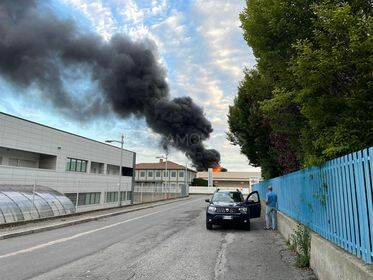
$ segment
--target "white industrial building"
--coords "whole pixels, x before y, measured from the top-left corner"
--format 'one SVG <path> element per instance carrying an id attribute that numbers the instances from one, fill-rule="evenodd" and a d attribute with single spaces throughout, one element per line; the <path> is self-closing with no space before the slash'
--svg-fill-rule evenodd
<path id="1" fill-rule="evenodd" d="M 212 172 L 212 178 L 213 184 L 215 187 L 227 189 L 247 189 L 248 191 L 252 191 L 252 186 L 257 183 L 261 180 L 261 171 L 239 172 L 233 172 L 227 171 L 229 172 Z M 209 180 L 209 172 L 198 172 L 197 177 L 205 180 Z"/>
<path id="2" fill-rule="evenodd" d="M 73 203 L 79 211 L 89 210 L 118 205 L 118 196 L 120 196 L 123 205 L 131 203 L 131 192 L 134 186 L 133 175 L 136 153 L 124 149 L 122 159 L 122 167 L 121 187 L 119 183 L 120 148 L 33 122 L 0 112 L 0 186 L 35 185 L 36 191 L 38 187 L 48 187 L 66 195 Z"/>

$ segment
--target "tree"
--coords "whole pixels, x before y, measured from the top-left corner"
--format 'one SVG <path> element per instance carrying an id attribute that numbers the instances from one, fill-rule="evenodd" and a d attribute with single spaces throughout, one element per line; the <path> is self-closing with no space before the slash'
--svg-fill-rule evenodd
<path id="1" fill-rule="evenodd" d="M 364 1 L 358 2 L 350 1 L 356 5 L 333 3 L 325 0 L 325 3 L 311 6 L 316 17 L 313 22 L 313 37 L 297 41 L 294 45 L 296 54 L 291 61 L 290 68 L 299 87 L 295 97 L 296 101 L 301 107 L 301 111 L 307 120 L 307 129 L 303 131 L 302 143 L 304 147 L 305 159 L 305 164 L 308 165 L 340 156 L 350 152 L 362 149 L 373 145 L 373 67 L 373 49 L 372 32 L 373 23 L 371 14 L 368 10 L 364 10 Z"/>
<path id="2" fill-rule="evenodd" d="M 263 176 L 267 178 L 276 176 L 296 170 L 302 167 L 317 164 L 340 155 L 373 145 L 372 64 L 372 18 L 370 1 L 356 0 L 346 1 L 334 0 L 249 0 L 246 8 L 240 15 L 244 37 L 257 59 L 256 69 L 249 71 L 245 69 L 245 76 L 238 88 L 237 96 L 229 111 L 228 119 L 230 130 L 227 137 L 232 143 L 241 147 L 241 152 L 246 155 L 252 164 L 262 167 Z"/>
<path id="3" fill-rule="evenodd" d="M 269 124 L 260 110 L 260 102 L 271 96 L 271 88 L 263 76 L 260 75 L 258 71 L 245 72 L 245 78 L 240 84 L 237 97 L 235 98 L 234 105 L 229 107 L 228 123 L 231 131 L 228 134 L 228 138 L 232 143 L 241 147 L 241 152 L 248 157 L 253 165 L 262 167 L 262 176 L 267 177 L 274 176 L 282 172 L 281 167 L 275 163 L 276 159 L 276 151 L 271 149 L 270 140 L 271 129 Z"/>

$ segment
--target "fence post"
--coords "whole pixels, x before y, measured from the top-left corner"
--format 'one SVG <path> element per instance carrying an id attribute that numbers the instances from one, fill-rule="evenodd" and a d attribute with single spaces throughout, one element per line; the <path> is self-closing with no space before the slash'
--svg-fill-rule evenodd
<path id="1" fill-rule="evenodd" d="M 359 215 L 360 227 L 361 245 L 362 257 L 365 262 L 371 263 L 370 249 L 369 232 L 368 210 L 366 200 L 366 196 L 367 196 L 364 184 L 363 159 L 360 151 L 353 154 L 354 158 L 355 173 L 357 178 L 356 186 L 358 202 Z"/>
<path id="2" fill-rule="evenodd" d="M 33 191 L 32 202 L 34 209 L 35 207 L 35 201 L 34 203 L 35 198 L 36 186 L 36 180 L 35 178 L 33 186 Z"/>
<path id="3" fill-rule="evenodd" d="M 76 207 L 75 212 L 77 213 L 78 212 L 78 208 L 79 194 L 78 185 L 75 179 L 76 189 L 76 194 L 77 192 L 76 198 L 75 209 Z"/>
<path id="4" fill-rule="evenodd" d="M 370 233 L 368 233 L 368 237 L 370 237 L 369 243 L 371 244 L 367 248 L 369 256 L 369 262 L 372 263 L 373 259 L 372 253 L 373 253 L 369 248 L 373 248 L 373 216 L 372 218 L 373 210 L 373 187 L 372 189 L 373 181 L 373 161 L 372 163 L 373 157 L 373 150 L 371 147 L 368 151 L 368 149 L 363 150 L 364 163 L 365 183 L 366 198 L 367 204 L 367 209 L 366 209 L 368 213 L 371 213 L 368 222 L 368 228 L 370 231 Z"/>

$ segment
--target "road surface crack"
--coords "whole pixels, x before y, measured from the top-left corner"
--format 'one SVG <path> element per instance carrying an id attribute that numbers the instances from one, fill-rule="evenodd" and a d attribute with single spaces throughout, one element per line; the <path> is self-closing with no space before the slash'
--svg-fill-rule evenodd
<path id="1" fill-rule="evenodd" d="M 217 257 L 214 272 L 214 279 L 217 280 L 221 280 L 225 279 L 224 275 L 226 262 L 226 250 L 228 245 L 233 242 L 234 236 L 233 234 L 229 233 L 223 233 L 222 236 L 217 252 Z"/>

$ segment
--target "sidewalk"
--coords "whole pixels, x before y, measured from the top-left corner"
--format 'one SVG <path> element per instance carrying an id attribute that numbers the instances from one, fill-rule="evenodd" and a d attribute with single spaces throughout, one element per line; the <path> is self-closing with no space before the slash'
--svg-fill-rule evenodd
<path id="1" fill-rule="evenodd" d="M 288 249 L 285 241 L 278 231 L 266 230 L 263 229 L 265 224 L 263 217 L 252 220 L 252 230 L 248 232 L 227 228 L 219 228 L 213 231 L 213 235 L 219 232 L 223 236 L 221 244 L 220 260 L 216 268 L 216 280 L 223 280 L 227 279 L 234 280 L 254 280 L 258 279 L 263 280 L 318 280 L 311 269 L 303 269 L 295 267 L 295 262 L 296 254 Z"/>
<path id="2" fill-rule="evenodd" d="M 140 210 L 168 204 L 190 199 L 192 197 L 187 197 L 185 198 L 181 198 L 161 201 L 143 204 L 140 204 L 125 206 L 119 208 L 115 208 L 99 210 L 87 212 L 82 212 L 72 215 L 59 217 L 43 220 L 37 220 L 17 225 L 17 224 L 7 227 L 5 224 L 3 228 L 0 228 L 0 240 L 6 239 L 29 234 L 55 229 L 87 222 L 122 214 Z"/>

